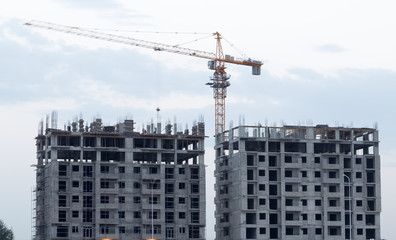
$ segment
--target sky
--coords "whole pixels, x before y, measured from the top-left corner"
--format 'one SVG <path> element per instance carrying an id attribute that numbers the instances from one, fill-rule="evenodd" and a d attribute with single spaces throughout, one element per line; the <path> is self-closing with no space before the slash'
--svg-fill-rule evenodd
<path id="1" fill-rule="evenodd" d="M 209 137 L 206 142 L 207 188 L 207 239 L 214 239 L 213 173 L 214 169 L 213 139 L 214 127 L 214 102 L 211 89 L 205 85 L 212 73 L 207 67 L 207 60 L 169 53 L 157 52 L 142 48 L 43 30 L 22 25 L 32 19 L 89 29 L 99 29 L 115 34 L 213 52 L 215 51 L 215 38 L 206 36 L 217 31 L 223 35 L 223 51 L 237 57 L 245 56 L 264 61 L 261 76 L 252 76 L 250 67 L 227 65 L 227 73 L 231 75 L 226 102 L 226 128 L 243 123 L 250 125 L 259 123 L 280 126 L 284 124 L 310 125 L 323 124 L 348 127 L 378 127 L 380 134 L 380 144 L 382 184 L 382 212 L 381 217 L 382 239 L 395 239 L 393 228 L 396 192 L 392 183 L 396 181 L 396 150 L 394 142 L 396 113 L 394 105 L 396 101 L 396 18 L 394 1 L 342 1 L 288 0 L 274 1 L 260 0 L 240 1 L 232 0 L 170 1 L 84 0 L 6 0 L 0 2 L 0 115 L 1 134 L 0 143 L 1 158 L 0 179 L 0 218 L 14 230 L 17 240 L 31 239 L 32 190 L 34 186 L 35 142 L 39 121 L 54 110 L 58 112 L 58 128 L 82 115 L 87 122 L 99 116 L 109 126 L 127 118 L 134 118 L 138 128 L 157 117 L 155 109 L 159 106 L 161 120 L 174 122 L 191 128 L 193 122 L 203 117 L 206 123 L 206 133 Z"/>

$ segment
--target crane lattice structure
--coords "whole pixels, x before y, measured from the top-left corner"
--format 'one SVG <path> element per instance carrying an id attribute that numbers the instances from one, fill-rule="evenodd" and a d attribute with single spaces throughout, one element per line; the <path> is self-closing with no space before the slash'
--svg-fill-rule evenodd
<path id="1" fill-rule="evenodd" d="M 224 55 L 221 42 L 222 37 L 219 32 L 212 33 L 216 40 L 216 53 L 214 53 L 165 44 L 128 37 L 111 34 L 75 27 L 67 26 L 46 22 L 33 20 L 24 24 L 26 25 L 71 34 L 107 41 L 147 48 L 157 51 L 162 51 L 180 54 L 200 58 L 209 59 L 208 65 L 209 69 L 214 70 L 214 73 L 211 82 L 207 83 L 213 90 L 213 96 L 215 100 L 215 135 L 223 133 L 225 129 L 225 99 L 227 95 L 227 89 L 230 85 L 229 80 L 228 82 L 229 77 L 226 73 L 225 63 L 237 64 L 240 65 L 251 66 L 253 75 L 261 75 L 261 67 L 263 64 L 261 61 L 253 60 L 249 58 L 240 60 L 228 55 Z"/>

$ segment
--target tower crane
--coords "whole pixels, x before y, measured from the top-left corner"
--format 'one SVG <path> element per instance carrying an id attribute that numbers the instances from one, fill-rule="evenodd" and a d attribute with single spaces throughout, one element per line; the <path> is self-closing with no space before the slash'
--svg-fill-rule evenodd
<path id="1" fill-rule="evenodd" d="M 226 73 L 225 63 L 235 64 L 239 65 L 252 66 L 252 75 L 261 75 L 261 70 L 262 62 L 248 58 L 243 60 L 237 59 L 229 55 L 224 55 L 221 42 L 222 37 L 219 32 L 212 33 L 216 41 L 216 51 L 215 53 L 192 49 L 160 43 L 153 42 L 129 37 L 111 34 L 75 27 L 67 26 L 41 21 L 34 20 L 26 23 L 25 25 L 81 36 L 107 41 L 147 48 L 157 51 L 162 51 L 180 54 L 200 58 L 209 59 L 208 65 L 209 69 L 214 70 L 213 76 L 210 82 L 206 83 L 213 89 L 213 96 L 215 100 L 215 135 L 222 134 L 225 130 L 225 99 L 227 95 L 227 89 L 230 85 L 229 80 L 228 82 L 229 77 Z"/>

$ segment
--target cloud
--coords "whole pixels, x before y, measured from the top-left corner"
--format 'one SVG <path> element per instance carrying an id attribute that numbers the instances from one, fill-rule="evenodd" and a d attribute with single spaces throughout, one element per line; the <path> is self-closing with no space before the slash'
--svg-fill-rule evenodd
<path id="1" fill-rule="evenodd" d="M 396 160 L 395 158 L 396 154 L 396 150 L 392 149 L 386 149 L 382 151 L 381 156 L 381 165 L 384 167 L 391 167 L 395 168 L 396 166 Z"/>
<path id="2" fill-rule="evenodd" d="M 396 99 L 395 90 L 396 92 L 396 72 L 385 69 L 354 69 L 348 68 L 337 70 L 330 76 L 326 76 L 308 68 L 296 68 L 288 70 L 295 78 L 273 76 L 264 71 L 262 78 L 252 78 L 245 73 L 240 76 L 245 81 L 234 82 L 228 90 L 229 98 L 246 98 L 255 102 L 252 104 L 230 104 L 226 107 L 229 120 L 243 112 L 249 119 L 261 116 L 277 121 L 282 118 L 289 122 L 311 120 L 315 123 L 327 123 L 331 125 L 338 121 L 341 125 L 353 122 L 355 126 L 364 127 L 372 127 L 374 122 L 378 122 L 381 129 L 393 128 L 389 121 L 396 113 L 392 104 Z M 383 132 L 385 138 L 389 138 L 390 134 Z M 383 145 L 392 146 L 384 140 Z"/>
<path id="3" fill-rule="evenodd" d="M 267 58 L 260 78 L 251 78 L 250 71 L 236 72 L 230 66 L 229 73 L 233 76 L 227 100 L 227 121 L 238 118 L 241 113 L 254 122 L 267 118 L 272 122 L 282 119 L 288 122 L 310 119 L 314 122 L 347 123 L 354 122 L 354 126 L 372 126 L 373 121 L 379 121 L 381 146 L 385 168 L 391 164 L 393 152 L 384 150 L 394 148 L 394 122 L 396 114 L 393 104 L 396 100 L 396 79 L 394 55 L 390 53 L 394 46 L 396 35 L 389 31 L 394 26 L 393 2 L 376 4 L 377 10 L 373 12 L 372 4 L 368 2 L 357 5 L 340 1 L 324 5 L 311 0 L 309 9 L 298 1 L 288 1 L 294 6 L 287 9 L 280 3 L 270 4 L 264 1 L 255 1 L 256 8 L 231 2 L 227 6 L 230 11 L 216 12 L 216 6 L 209 9 L 202 3 L 158 1 L 155 5 L 150 1 L 106 0 L 102 1 L 52 0 L 6 0 L 1 2 L 2 16 L 46 20 L 51 22 L 84 27 L 116 28 L 163 31 L 207 31 L 218 30 L 252 57 Z M 106 121 L 111 121 L 122 112 L 133 112 L 135 120 L 146 121 L 157 113 L 151 107 L 161 103 L 161 114 L 171 116 L 178 115 L 181 121 L 190 121 L 200 112 L 206 114 L 208 136 L 213 133 L 214 121 L 213 107 L 214 103 L 210 89 L 204 86 L 211 74 L 205 68 L 205 62 L 193 62 L 182 56 L 158 56 L 157 52 L 145 52 L 108 43 L 59 34 L 52 32 L 44 33 L 22 26 L 23 21 L 8 22 L 7 18 L 0 17 L 1 30 L 7 28 L 8 38 L 0 29 L 0 99 L 2 116 L 13 113 L 15 118 L 2 118 L 5 128 L 2 146 L 6 149 L 4 159 L 13 159 L 5 169 L 21 169 L 31 164 L 34 153 L 34 134 L 39 116 L 55 109 L 60 110 L 62 116 L 71 116 L 77 112 L 82 112 L 88 116 L 100 111 Z M 19 194 L 27 193 L 26 182 L 34 182 L 33 170 L 26 173 L 19 171 L 15 173 L 19 179 L 11 184 L 7 179 L 16 176 L 6 175 L 1 189 L 9 189 L 8 194 L 13 199 L 25 199 L 11 189 L 22 189 Z M 22 208 L 17 211 L 5 209 L 4 218 L 16 217 L 12 225 L 17 234 L 17 239 L 27 239 L 30 235 L 30 228 L 20 223 L 31 209 Z M 384 227 L 383 237 L 392 238 L 392 217 L 383 215 L 383 222 L 390 223 Z M 228 25 L 223 22 L 232 10 L 242 8 L 247 15 L 236 18 L 228 18 Z M 8 198 L 3 198 L 2 206 L 30 206 L 22 202 L 13 202 Z M 385 183 L 395 182 L 391 175 L 395 169 L 391 169 L 384 174 Z M 392 186 L 383 186 L 384 199 L 393 199 L 385 193 L 392 193 Z M 384 205 L 385 213 L 394 212 L 390 201 Z M 22 181 L 20 176 L 28 176 L 30 172 L 33 178 Z M 25 150 L 13 149 L 16 141 Z M 93 80 L 85 82 L 87 89 L 82 90 L 80 81 Z M 208 239 L 213 238 L 214 231 L 209 227 Z M 88 90 L 99 92 L 100 96 L 92 96 Z M 25 39 L 33 46 L 27 51 Z M 211 17 L 202 18 L 203 9 Z M 89 83 L 105 85 L 94 88 Z M 280 72 L 278 77 L 267 72 Z M 327 71 L 335 72 L 331 75 L 322 75 Z M 207 50 L 214 49 L 214 45 L 210 45 Z M 152 40 L 163 42 L 153 36 Z"/>
<path id="4" fill-rule="evenodd" d="M 0 112 L 9 113 L 21 112 L 34 114 L 40 112 L 49 112 L 54 109 L 61 110 L 73 110 L 78 109 L 79 105 L 78 100 L 73 98 L 64 98 L 61 97 L 57 98 L 52 98 L 42 99 L 35 101 L 31 101 L 27 102 L 23 101 L 17 102 L 10 104 L 0 104 Z"/>
<path id="5" fill-rule="evenodd" d="M 7 28 L 6 27 L 3 31 L 3 36 L 7 39 L 17 43 L 18 44 L 24 47 L 31 49 L 31 45 L 27 40 L 26 38 L 19 36 L 13 33 Z"/>
<path id="6" fill-rule="evenodd" d="M 321 45 L 317 47 L 316 48 L 317 51 L 323 52 L 334 53 L 339 53 L 344 52 L 347 50 L 341 46 L 337 44 L 324 44 L 326 45 Z"/>
<path id="7" fill-rule="evenodd" d="M 0 100 L 2 104 L 10 106 L 7 111 L 14 109 L 29 109 L 45 114 L 53 110 L 60 110 L 65 114 L 73 114 L 77 111 L 92 114 L 99 112 L 112 116 L 127 112 L 141 113 L 145 116 L 158 106 L 165 111 L 172 111 L 176 114 L 183 115 L 197 115 L 194 113 L 198 108 L 201 113 L 213 106 L 214 102 L 211 96 L 211 90 L 203 84 L 208 80 L 207 72 L 199 72 L 182 69 L 170 69 L 151 57 L 129 49 L 117 50 L 104 48 L 92 49 L 83 49 L 77 46 L 67 46 L 60 40 L 50 41 L 14 20 L 4 23 L 4 29 L 9 30 L 16 39 L 28 37 L 31 47 L 29 51 L 17 41 L 6 37 L 4 31 L 0 31 L 0 37 L 4 36 L 0 49 L 3 54 L 0 57 L 0 63 L 3 67 L 0 73 Z M 55 49 L 50 46 L 57 46 L 55 51 L 47 49 Z"/>
<path id="8" fill-rule="evenodd" d="M 319 80 L 320 81 L 321 81 L 326 77 L 312 69 L 306 68 L 291 68 L 287 71 L 290 76 L 290 78 L 282 78 L 284 79 L 295 80 L 298 82 L 306 84 L 317 84 Z"/>
<path id="9" fill-rule="evenodd" d="M 227 98 L 226 102 L 232 104 L 247 104 L 251 105 L 255 104 L 255 103 L 254 99 L 249 98 L 245 97 L 241 97 L 231 96 L 232 97 L 227 97 Z"/>
<path id="10" fill-rule="evenodd" d="M 86 0 L 82 1 L 76 0 L 59 0 L 55 1 L 67 7 L 69 7 L 77 9 L 102 9 L 117 8 L 121 6 L 120 4 L 113 0 L 103 0 L 99 1 L 93 0 Z"/>
<path id="11" fill-rule="evenodd" d="M 212 101 L 209 100 L 206 95 L 194 94 L 186 94 L 181 91 L 175 92 L 171 92 L 165 95 L 160 96 L 158 99 L 149 97 L 138 97 L 132 92 L 127 93 L 115 90 L 110 84 L 90 79 L 79 80 L 78 88 L 82 93 L 84 101 L 95 101 L 108 106 L 120 108 L 129 108 L 151 110 L 155 109 L 159 103 L 163 106 L 165 106 L 169 109 L 200 109 L 211 105 Z"/>

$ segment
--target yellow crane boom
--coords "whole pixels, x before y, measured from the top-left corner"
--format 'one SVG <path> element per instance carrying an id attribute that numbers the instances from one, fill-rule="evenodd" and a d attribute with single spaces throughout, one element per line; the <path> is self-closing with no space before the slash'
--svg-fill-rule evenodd
<path id="1" fill-rule="evenodd" d="M 123 36 L 111 34 L 75 27 L 67 26 L 41 21 L 35 20 L 25 23 L 25 25 L 81 36 L 96 39 L 130 45 L 152 49 L 156 51 L 162 51 L 180 54 L 200 58 L 209 59 L 208 67 L 215 71 L 211 80 L 211 82 L 207 83 L 213 90 L 213 96 L 215 100 L 215 135 L 221 134 L 224 130 L 225 122 L 225 100 L 227 91 L 226 88 L 231 85 L 228 81 L 229 78 L 225 71 L 226 68 L 224 63 L 228 63 L 248 66 L 252 66 L 252 75 L 260 75 L 261 71 L 262 62 L 257 60 L 247 59 L 240 60 L 228 55 L 224 55 L 223 52 L 221 42 L 222 37 L 219 32 L 212 33 L 216 40 L 216 53 L 214 53 L 165 44 L 159 43 Z"/>

